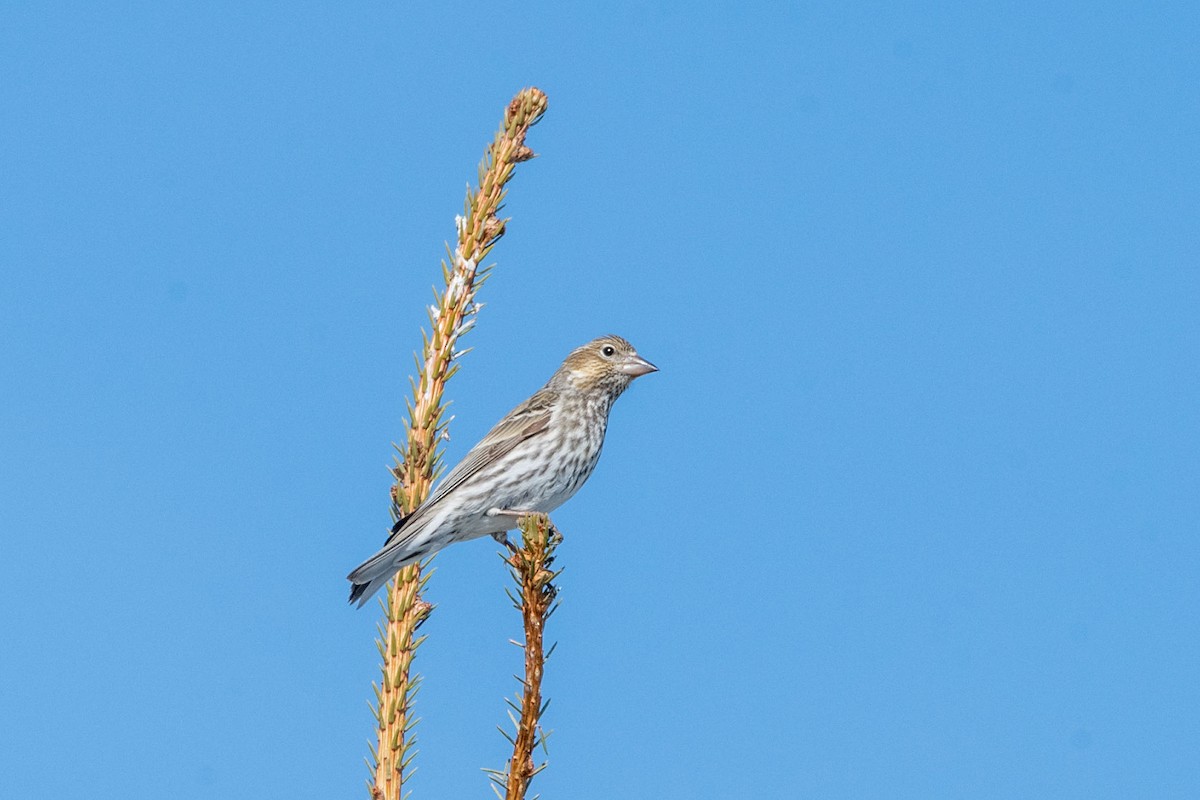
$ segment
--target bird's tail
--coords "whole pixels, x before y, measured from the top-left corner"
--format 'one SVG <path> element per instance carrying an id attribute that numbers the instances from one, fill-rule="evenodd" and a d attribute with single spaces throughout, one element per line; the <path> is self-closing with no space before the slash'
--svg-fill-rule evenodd
<path id="1" fill-rule="evenodd" d="M 346 578 L 353 584 L 348 601 L 361 607 L 402 568 L 425 557 L 433 552 L 418 530 L 401 532 L 397 530 L 389 539 L 381 550 L 351 572 Z"/>

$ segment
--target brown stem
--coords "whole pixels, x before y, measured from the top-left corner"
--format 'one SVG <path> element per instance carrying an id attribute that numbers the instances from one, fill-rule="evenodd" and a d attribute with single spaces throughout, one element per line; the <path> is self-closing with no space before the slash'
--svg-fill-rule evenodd
<path id="1" fill-rule="evenodd" d="M 520 588 L 520 602 L 525 636 L 524 647 L 525 673 L 523 677 L 517 729 L 513 742 L 513 753 L 508 765 L 505 786 L 505 800 L 524 800 L 532 778 L 546 765 L 534 766 L 533 750 L 542 739 L 540 720 L 544 708 L 541 689 L 546 657 L 544 646 L 544 631 L 547 620 L 554 608 L 557 589 L 553 582 L 558 573 L 552 570 L 555 549 L 562 538 L 546 515 L 525 516 L 520 522 L 524 546 L 510 557 L 513 575 Z"/>
<path id="2" fill-rule="evenodd" d="M 486 280 L 488 269 L 478 266 L 505 231 L 506 220 L 497 218 L 514 165 L 534 156 L 524 142 L 530 127 L 538 121 L 548 105 L 546 95 L 534 87 L 520 91 L 507 107 L 503 124 L 486 152 L 479 170 L 479 187 L 468 190 L 463 217 L 457 219 L 457 241 L 451 264 L 442 264 L 446 284 L 430 314 L 431 329 L 425 341 L 409 408 L 406 444 L 393 471 L 396 483 L 391 492 L 394 516 L 412 511 L 427 497 L 436 474 L 439 456 L 438 444 L 446 430 L 443 397 L 446 381 L 457 371 L 458 339 L 471 327 L 477 289 Z M 414 748 L 412 702 L 417 682 L 409 673 L 415 651 L 423 639 L 414 634 L 432 608 L 418 597 L 428 577 L 422 574 L 422 565 L 413 565 L 402 570 L 387 588 L 384 623 L 380 626 L 381 682 L 376 688 L 377 743 L 373 750 L 371 796 L 377 800 L 400 800 Z"/>

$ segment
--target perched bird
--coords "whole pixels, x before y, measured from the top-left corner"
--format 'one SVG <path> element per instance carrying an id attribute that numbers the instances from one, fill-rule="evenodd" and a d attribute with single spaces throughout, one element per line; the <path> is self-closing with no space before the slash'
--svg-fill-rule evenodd
<path id="1" fill-rule="evenodd" d="M 518 517 L 532 512 L 551 513 L 574 494 L 591 474 L 599 458 L 612 405 L 636 377 L 657 371 L 655 366 L 639 356 L 629 341 L 617 336 L 602 336 L 574 350 L 541 390 L 511 411 L 472 449 L 418 508 L 397 522 L 382 549 L 347 576 L 353 585 L 349 600 L 361 606 L 403 567 L 456 542 L 490 535 L 507 544 L 506 532 L 517 527 Z"/>

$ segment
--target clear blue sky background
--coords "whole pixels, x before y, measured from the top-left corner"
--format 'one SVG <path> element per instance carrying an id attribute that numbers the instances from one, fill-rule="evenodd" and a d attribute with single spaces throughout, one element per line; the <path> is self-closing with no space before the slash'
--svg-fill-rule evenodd
<path id="1" fill-rule="evenodd" d="M 544 381 L 571 347 L 606 331 L 628 336 L 662 371 L 637 382 L 615 409 L 604 459 L 585 490 L 560 511 L 563 605 L 552 626 L 550 769 L 535 784 L 549 798 L 1180 798 L 1200 796 L 1200 321 L 1200 11 L 1195 3 L 693 3 L 493 4 L 5 4 L 0 21 L 0 577 L 0 782 L 10 798 L 362 798 L 377 611 L 348 608 L 344 577 L 386 534 L 389 443 L 399 437 L 412 350 L 467 181 L 513 92 L 532 83 L 548 91 L 552 109 L 530 140 L 542 157 L 520 168 L 507 205 L 512 219 L 453 398 L 452 460 Z M 480 768 L 503 764 L 503 699 L 519 666 L 504 570 L 487 539 L 439 555 L 430 593 L 415 798 L 491 796 Z"/>

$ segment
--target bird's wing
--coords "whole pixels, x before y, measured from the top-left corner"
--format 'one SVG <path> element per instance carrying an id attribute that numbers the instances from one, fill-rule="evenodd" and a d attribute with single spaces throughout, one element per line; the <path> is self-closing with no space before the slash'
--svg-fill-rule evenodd
<path id="1" fill-rule="evenodd" d="M 555 394 L 552 390 L 542 389 L 505 416 L 451 471 L 435 490 L 409 519 L 404 520 L 404 528 L 410 522 L 416 522 L 423 512 L 435 505 L 473 476 L 511 452 L 520 443 L 543 433 L 548 429 Z"/>

